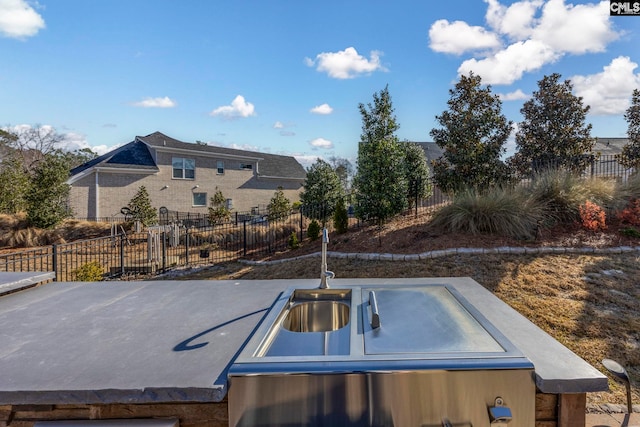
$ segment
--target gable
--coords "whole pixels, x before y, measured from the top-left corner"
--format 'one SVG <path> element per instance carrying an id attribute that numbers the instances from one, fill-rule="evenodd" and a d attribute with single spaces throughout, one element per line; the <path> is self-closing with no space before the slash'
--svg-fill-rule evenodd
<path id="1" fill-rule="evenodd" d="M 158 171 L 158 168 L 147 146 L 138 140 L 135 140 L 127 144 L 81 165 L 71 170 L 70 174 L 72 177 L 95 167 L 148 169 L 151 171 Z"/>
<path id="2" fill-rule="evenodd" d="M 152 147 L 158 151 L 168 151 L 176 153 L 182 153 L 186 155 L 204 155 L 212 157 L 230 158 L 249 161 L 257 163 L 256 172 L 258 177 L 303 180 L 306 178 L 306 171 L 302 166 L 294 157 L 255 152 L 208 145 L 183 142 L 165 135 L 160 132 L 155 132 L 151 134 L 143 137 L 137 137 L 136 139 L 145 143 Z"/>

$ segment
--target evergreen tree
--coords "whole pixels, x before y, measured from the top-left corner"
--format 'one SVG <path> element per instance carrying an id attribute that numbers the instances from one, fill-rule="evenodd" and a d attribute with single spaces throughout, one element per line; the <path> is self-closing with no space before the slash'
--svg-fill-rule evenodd
<path id="1" fill-rule="evenodd" d="M 443 149 L 443 155 L 433 163 L 434 180 L 444 192 L 455 192 L 468 188 L 483 190 L 504 183 L 509 177 L 508 169 L 501 158 L 505 151 L 505 145 L 511 131 L 512 124 L 501 112 L 501 102 L 498 96 L 491 93 L 491 86 L 481 87 L 481 77 L 471 73 L 467 76 L 461 76 L 454 89 L 449 90 L 450 98 L 447 102 L 449 109 L 435 118 L 443 128 L 431 130 L 430 134 L 436 144 Z"/>
<path id="2" fill-rule="evenodd" d="M 149 226 L 157 223 L 158 219 L 157 210 L 152 205 L 150 197 L 145 186 L 141 186 L 138 191 L 130 201 L 127 206 L 131 212 L 133 221 L 138 221 L 145 226 Z"/>
<path id="3" fill-rule="evenodd" d="M 42 228 L 52 228 L 71 215 L 67 205 L 70 187 L 66 182 L 69 172 L 68 164 L 63 157 L 54 153 L 44 154 L 40 161 L 33 164 L 32 174 L 27 192 L 25 196 L 27 215 L 27 220 L 31 226 Z"/>
<path id="4" fill-rule="evenodd" d="M 325 161 L 318 158 L 315 163 L 311 165 L 307 171 L 303 192 L 300 195 L 300 199 L 303 205 L 303 212 L 308 218 L 319 220 L 324 227 L 328 219 L 332 217 L 337 201 L 344 197 L 344 193 L 340 179 L 333 168 Z"/>
<path id="5" fill-rule="evenodd" d="M 404 150 L 405 176 L 407 181 L 407 199 L 409 206 L 414 206 L 417 215 L 418 200 L 431 196 L 432 192 L 430 173 L 426 156 L 422 147 L 418 144 L 409 142 L 402 143 Z"/>
<path id="6" fill-rule="evenodd" d="M 11 155 L 4 158 L 0 164 L 0 213 L 15 214 L 23 211 L 27 208 L 25 197 L 29 187 L 29 176 L 24 169 L 20 156 Z"/>
<path id="7" fill-rule="evenodd" d="M 213 225 L 217 225 L 230 220 L 231 216 L 231 212 L 227 205 L 226 199 L 222 192 L 216 186 L 216 191 L 213 197 L 210 198 L 210 206 L 208 209 L 208 214 L 209 222 Z"/>
<path id="8" fill-rule="evenodd" d="M 339 234 L 347 233 L 349 224 L 348 223 L 348 214 L 347 209 L 343 200 L 339 200 L 335 208 L 334 213 L 333 220 L 335 231 Z"/>
<path id="9" fill-rule="evenodd" d="M 362 130 L 358 150 L 358 167 L 354 182 L 354 186 L 356 190 L 356 214 L 360 219 L 376 221 L 380 226 L 389 218 L 404 211 L 407 207 L 407 183 L 405 177 L 404 158 L 402 149 L 395 133 L 399 128 L 396 118 L 387 85 L 380 93 L 373 93 L 373 104 L 359 104 L 359 108 L 362 118 Z"/>
<path id="10" fill-rule="evenodd" d="M 291 208 L 291 204 L 290 200 L 285 197 L 282 187 L 278 187 L 270 201 L 268 205 L 268 217 L 269 221 L 272 221 L 284 218 L 290 214 Z"/>
<path id="11" fill-rule="evenodd" d="M 583 105 L 582 98 L 572 94 L 573 86 L 569 80 L 560 83 L 560 74 L 555 73 L 545 77 L 538 82 L 538 91 L 534 92 L 533 97 L 524 104 L 521 110 L 524 120 L 519 124 L 519 128 L 516 134 L 517 153 L 509 160 L 520 173 L 527 175 L 534 171 L 549 168 L 567 168 L 574 171 L 582 171 L 591 160 L 591 154 L 595 141 L 590 135 L 592 126 L 585 124 L 586 115 L 591 107 Z"/>
<path id="12" fill-rule="evenodd" d="M 640 90 L 635 88 L 632 94 L 631 105 L 626 111 L 624 117 L 627 122 L 628 126 L 627 134 L 630 142 L 623 147 L 622 154 L 619 158 L 620 159 L 620 163 L 627 167 L 636 167 L 640 166 Z"/>

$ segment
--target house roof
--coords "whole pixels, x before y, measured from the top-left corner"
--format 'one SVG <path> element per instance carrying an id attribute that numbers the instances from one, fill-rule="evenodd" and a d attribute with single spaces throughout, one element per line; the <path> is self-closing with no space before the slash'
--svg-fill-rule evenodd
<path id="1" fill-rule="evenodd" d="M 135 140 L 127 144 L 96 158 L 89 161 L 71 170 L 69 175 L 74 176 L 91 168 L 96 167 L 125 168 L 147 169 L 151 171 L 157 171 L 159 170 L 146 144 L 137 140 Z"/>
<path id="2" fill-rule="evenodd" d="M 603 138 L 597 137 L 592 151 L 595 153 L 599 153 L 603 155 L 613 155 L 622 153 L 622 149 L 625 145 L 629 143 L 629 139 L 623 137 Z"/>
<path id="3" fill-rule="evenodd" d="M 137 136 L 134 141 L 72 169 L 70 174 L 72 177 L 95 167 L 102 167 L 158 171 L 158 167 L 151 152 L 150 147 L 160 150 L 164 148 L 179 150 L 187 150 L 193 152 L 203 152 L 212 155 L 218 155 L 256 161 L 258 162 L 257 172 L 259 176 L 264 177 L 302 179 L 306 178 L 306 172 L 300 163 L 293 157 L 226 148 L 200 144 L 189 143 L 180 141 L 159 132 L 155 132 L 146 136 Z"/>
<path id="4" fill-rule="evenodd" d="M 442 156 L 443 152 L 442 148 L 441 148 L 434 142 L 414 142 L 422 147 L 425 153 L 427 160 L 428 164 Z"/>
<path id="5" fill-rule="evenodd" d="M 621 154 L 623 146 L 629 143 L 629 139 L 622 137 L 605 137 L 603 138 L 597 137 L 592 152 L 604 155 L 610 155 Z M 434 142 L 414 142 L 420 145 L 423 149 L 429 163 L 443 155 L 443 150 Z"/>

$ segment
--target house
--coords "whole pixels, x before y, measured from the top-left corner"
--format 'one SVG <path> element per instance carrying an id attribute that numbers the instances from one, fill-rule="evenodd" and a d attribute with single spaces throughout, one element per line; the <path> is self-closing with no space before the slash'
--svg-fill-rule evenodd
<path id="1" fill-rule="evenodd" d="M 210 199 L 218 188 L 227 199 L 227 205 L 235 211 L 248 211 L 255 207 L 268 204 L 277 189 L 281 187 L 286 197 L 292 201 L 297 201 L 307 173 L 294 157 L 239 150 L 180 141 L 158 132 L 145 136 L 138 136 L 131 142 L 71 170 L 67 183 L 71 185 L 69 204 L 76 218 L 98 218 L 118 215 L 122 207 L 126 206 L 142 186 L 146 188 L 154 207 L 183 212 L 206 214 Z"/>

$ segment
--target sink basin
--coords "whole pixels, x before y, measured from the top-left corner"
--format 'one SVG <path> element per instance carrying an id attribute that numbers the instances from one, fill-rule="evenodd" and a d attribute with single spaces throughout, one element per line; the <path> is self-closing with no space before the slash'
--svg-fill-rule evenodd
<path id="1" fill-rule="evenodd" d="M 352 312 L 351 307 L 352 289 L 295 289 L 291 293 L 289 298 L 283 303 L 255 354 L 256 357 L 283 357 L 345 355 L 349 354 L 350 338 L 350 327 Z"/>
<path id="2" fill-rule="evenodd" d="M 336 301 L 326 300 L 313 301 L 303 302 L 292 307 L 284 319 L 282 325 L 286 330 L 294 332 L 324 332 L 335 331 L 349 324 L 350 308 L 347 304 Z"/>

